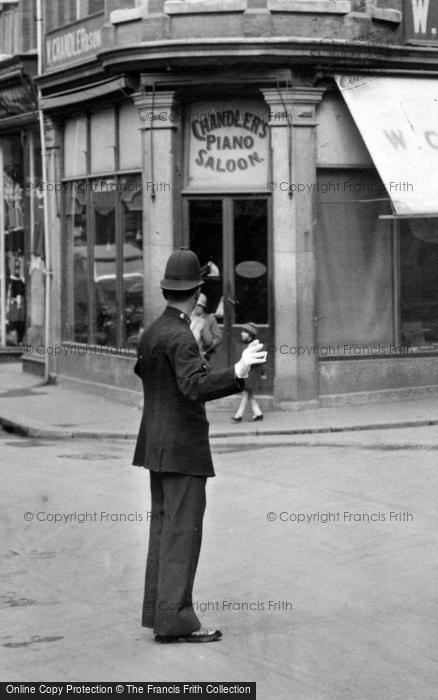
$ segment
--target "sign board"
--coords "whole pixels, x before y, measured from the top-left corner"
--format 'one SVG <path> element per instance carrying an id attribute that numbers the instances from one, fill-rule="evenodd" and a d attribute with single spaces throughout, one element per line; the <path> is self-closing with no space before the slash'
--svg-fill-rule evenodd
<path id="1" fill-rule="evenodd" d="M 438 79 L 426 78 L 382 77 L 372 77 L 364 75 L 345 75 L 336 77 L 337 83 L 383 182 L 397 214 L 409 216 L 430 215 L 438 216 Z M 363 192 L 363 198 L 373 198 L 372 194 Z"/>
<path id="2" fill-rule="evenodd" d="M 438 43 L 438 3 L 434 0 L 404 0 L 404 12 L 405 41 L 409 43 L 421 43 L 434 44 Z"/>
<path id="3" fill-rule="evenodd" d="M 265 189 L 268 180 L 269 146 L 269 108 L 263 101 L 231 100 L 193 103 L 190 109 L 187 122 L 188 134 L 188 184 L 190 188 L 219 190 L 234 189 L 246 190 L 251 189 Z"/>
<path id="4" fill-rule="evenodd" d="M 61 29 L 51 32 L 46 35 L 45 46 L 45 70 L 48 70 L 74 63 L 82 59 L 88 58 L 97 52 L 101 46 L 101 32 L 104 22 L 104 14 L 91 16 L 90 18 L 81 20 Z"/>

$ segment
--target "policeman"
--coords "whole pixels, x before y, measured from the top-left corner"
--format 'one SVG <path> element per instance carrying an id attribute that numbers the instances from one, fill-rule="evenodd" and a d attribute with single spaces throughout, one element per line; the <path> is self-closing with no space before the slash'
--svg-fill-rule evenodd
<path id="1" fill-rule="evenodd" d="M 266 362 L 266 352 L 262 352 L 262 344 L 256 339 L 245 349 L 239 362 L 224 370 L 212 371 L 200 355 L 197 343 L 190 329 L 190 316 L 198 299 L 202 282 L 199 260 L 193 251 L 181 249 L 169 256 L 164 277 L 160 284 L 167 305 L 163 313 L 141 335 L 138 348 L 138 358 L 134 371 L 142 379 L 144 394 L 144 410 L 132 464 L 150 469 L 151 517 L 142 618 L 142 625 L 153 629 L 156 642 L 208 642 L 217 640 L 223 635 L 220 631 L 203 628 L 193 609 L 192 592 L 202 538 L 202 524 L 206 499 L 205 495 L 206 479 L 215 475 L 210 451 L 205 402 L 240 392 L 244 387 L 244 378 L 248 376 L 251 365 Z"/>

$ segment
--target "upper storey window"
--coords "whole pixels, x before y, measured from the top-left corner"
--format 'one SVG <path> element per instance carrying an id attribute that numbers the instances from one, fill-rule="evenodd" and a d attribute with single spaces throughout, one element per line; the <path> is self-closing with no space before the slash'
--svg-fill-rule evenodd
<path id="1" fill-rule="evenodd" d="M 105 0 L 61 0 L 46 0 L 46 31 L 50 31 L 86 17 L 104 11 Z"/>
<path id="2" fill-rule="evenodd" d="M 36 24 L 35 20 L 36 6 L 36 0 L 17 1 L 10 0 L 7 2 L 0 2 L 0 55 L 17 55 L 31 51 L 36 49 Z"/>

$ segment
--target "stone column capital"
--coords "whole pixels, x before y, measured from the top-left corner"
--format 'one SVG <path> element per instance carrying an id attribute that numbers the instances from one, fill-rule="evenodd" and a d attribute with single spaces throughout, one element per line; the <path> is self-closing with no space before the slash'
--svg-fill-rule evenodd
<path id="1" fill-rule="evenodd" d="M 265 88 L 261 90 L 270 110 L 270 119 L 269 123 L 271 127 L 300 126 L 315 126 L 315 110 L 317 105 L 321 100 L 326 88 L 317 88 L 309 86 L 299 86 L 295 87 L 285 87 Z"/>
<path id="2" fill-rule="evenodd" d="M 163 129 L 176 128 L 178 121 L 178 114 L 176 108 L 176 91 L 163 91 L 155 92 L 142 90 L 132 95 L 134 103 L 139 112 L 140 128 L 145 129 Z"/>

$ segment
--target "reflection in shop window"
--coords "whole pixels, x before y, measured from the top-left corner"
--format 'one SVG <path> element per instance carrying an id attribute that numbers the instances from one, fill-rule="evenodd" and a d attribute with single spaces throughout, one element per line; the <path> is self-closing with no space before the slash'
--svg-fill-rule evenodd
<path id="1" fill-rule="evenodd" d="M 7 168 L 3 175 L 4 219 L 5 241 L 5 259 L 4 263 L 6 299 L 6 339 L 7 345 L 20 345 L 24 339 L 26 312 L 26 290 L 24 268 L 24 239 L 23 216 L 23 193 L 21 183 L 16 181 L 17 174 L 12 167 L 9 174 Z"/>
<path id="2" fill-rule="evenodd" d="M 88 283 L 89 267 L 87 243 L 87 219 L 86 190 L 84 181 L 73 182 L 68 189 L 66 199 L 66 221 L 69 261 L 67 272 L 70 279 L 69 290 L 67 296 L 68 312 L 66 328 L 66 337 L 81 343 L 88 343 L 88 319 L 89 315 L 88 292 Z"/>
<path id="3" fill-rule="evenodd" d="M 122 207 L 122 229 L 121 233 L 123 253 L 122 268 L 123 283 L 122 290 L 123 324 L 122 333 L 122 341 L 129 347 L 136 347 L 143 327 L 143 309 L 144 305 L 143 294 L 143 244 L 141 175 L 135 175 L 120 178 L 119 185 Z"/>
<path id="4" fill-rule="evenodd" d="M 94 342 L 100 345 L 111 346 L 117 346 L 117 318 L 118 314 L 117 293 L 117 266 L 115 220 L 116 194 L 114 180 L 107 179 L 98 181 L 93 181 L 91 197 L 94 231 L 94 323 L 95 335 Z"/>
<path id="5" fill-rule="evenodd" d="M 438 344 L 438 219 L 415 219 L 408 221 L 401 221 L 400 226 L 400 278 L 401 300 L 401 344 L 413 347 L 429 346 Z"/>
<path id="6" fill-rule="evenodd" d="M 66 250 L 66 285 L 65 289 L 63 339 L 108 347 L 135 348 L 143 325 L 143 243 L 141 174 L 107 178 L 93 179 L 67 183 L 65 204 Z"/>

